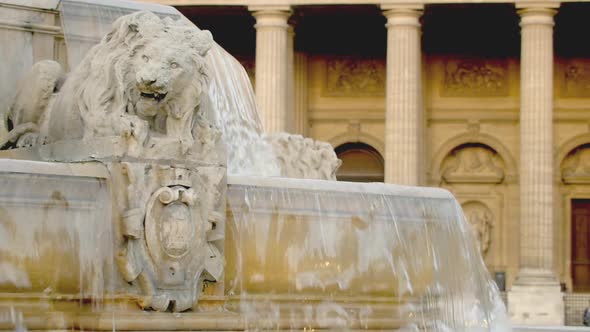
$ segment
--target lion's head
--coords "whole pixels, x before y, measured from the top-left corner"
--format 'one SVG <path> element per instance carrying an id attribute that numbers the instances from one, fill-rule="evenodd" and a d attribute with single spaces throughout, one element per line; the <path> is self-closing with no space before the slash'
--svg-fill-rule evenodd
<path id="1" fill-rule="evenodd" d="M 204 60 L 204 56 L 211 46 L 212 40 L 210 33 L 170 20 L 160 20 L 160 29 L 154 29 L 153 17 L 140 20 L 137 29 L 143 35 L 131 48 L 129 53 L 123 59 L 120 68 L 128 97 L 135 113 L 142 118 L 150 118 L 155 116 L 181 118 L 185 112 L 191 111 L 200 103 L 202 91 L 207 87 L 209 77 Z M 141 25 L 148 22 L 149 26 L 142 32 Z"/>
<path id="2" fill-rule="evenodd" d="M 203 31 L 181 20 L 177 21 L 168 18 L 162 19 L 150 12 L 138 12 L 120 18 L 114 22 L 112 30 L 87 55 L 81 63 L 70 75 L 57 100 L 50 124 L 52 140 L 93 136 L 116 136 L 135 131 L 140 127 L 149 127 L 150 131 L 167 134 L 166 124 L 169 117 L 187 122 L 194 113 L 201 100 L 201 94 L 207 88 L 209 77 L 204 57 L 214 42 L 209 31 Z M 173 131 L 178 131 L 181 126 L 177 126 Z"/>

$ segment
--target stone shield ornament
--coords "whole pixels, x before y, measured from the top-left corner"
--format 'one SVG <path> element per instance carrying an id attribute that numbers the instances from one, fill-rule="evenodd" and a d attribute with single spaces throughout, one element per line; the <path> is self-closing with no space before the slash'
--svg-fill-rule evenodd
<path id="1" fill-rule="evenodd" d="M 177 168 L 160 168 L 149 165 L 127 163 L 126 172 L 129 179 L 128 193 L 130 209 L 123 215 L 123 235 L 126 241 L 118 257 L 119 266 L 125 281 L 139 284 L 143 294 L 139 304 L 142 308 L 178 312 L 188 310 L 196 304 L 205 280 L 213 282 L 220 280 L 223 269 L 223 260 L 220 250 L 213 244 L 211 235 L 219 222 L 219 213 L 213 211 L 217 204 L 209 200 L 215 200 L 220 195 L 212 195 L 217 189 L 220 183 L 203 182 L 203 178 L 209 179 L 206 169 L 202 171 Z M 151 192 L 149 196 L 145 194 Z"/>

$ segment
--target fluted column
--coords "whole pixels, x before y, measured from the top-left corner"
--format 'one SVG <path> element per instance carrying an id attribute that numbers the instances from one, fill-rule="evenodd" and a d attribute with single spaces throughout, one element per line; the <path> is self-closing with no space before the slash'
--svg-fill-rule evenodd
<path id="1" fill-rule="evenodd" d="M 294 91 L 294 40 L 295 34 L 293 26 L 290 25 L 288 28 L 287 41 L 287 90 L 286 113 L 286 132 L 294 133 L 295 129 L 294 100 L 295 96 Z"/>
<path id="2" fill-rule="evenodd" d="M 249 8 L 256 20 L 256 39 L 255 90 L 258 109 L 265 131 L 269 133 L 286 131 L 287 119 L 288 77 L 288 25 L 287 21 L 290 15 L 289 7 L 283 6 L 257 6 Z"/>
<path id="3" fill-rule="evenodd" d="M 422 6 L 382 6 L 387 22 L 387 54 L 385 144 L 385 182 L 409 185 L 419 185 L 422 180 L 421 147 L 422 103 L 421 60 L 421 27 L 419 19 L 422 13 Z"/>
<path id="4" fill-rule="evenodd" d="M 553 177 L 553 64 L 553 33 L 555 5 L 535 4 L 519 8 L 521 32 L 520 125 L 520 264 L 519 273 L 509 295 L 509 309 L 513 322 L 528 325 L 563 325 L 563 300 L 559 284 L 554 274 L 553 245 L 554 224 Z"/>
<path id="5" fill-rule="evenodd" d="M 308 69 L 307 67 L 308 63 L 306 54 L 298 52 L 294 54 L 294 133 L 300 134 L 305 136 L 307 132 L 308 122 L 307 111 L 308 113 Z"/>

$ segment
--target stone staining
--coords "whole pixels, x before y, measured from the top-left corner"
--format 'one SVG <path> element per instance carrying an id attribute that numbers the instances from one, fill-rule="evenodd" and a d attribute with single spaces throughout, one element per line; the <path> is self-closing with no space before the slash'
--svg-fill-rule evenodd
<path id="1" fill-rule="evenodd" d="M 508 95 L 508 76 L 507 63 L 504 61 L 497 61 L 477 59 L 465 59 L 455 60 L 445 61 L 443 88 L 441 94 L 444 97 L 500 97 Z"/>
<path id="2" fill-rule="evenodd" d="M 460 148 L 455 150 L 443 160 L 442 172 L 444 180 L 448 183 L 502 183 L 505 174 L 503 163 L 500 157 L 492 149 L 482 146 L 474 146 Z"/>
<path id="3" fill-rule="evenodd" d="M 324 95 L 329 97 L 350 96 L 384 96 L 385 92 L 386 73 L 385 68 L 385 61 L 374 59 L 342 58 L 333 58 L 327 60 L 326 85 Z"/>
<path id="4" fill-rule="evenodd" d="M 571 60 L 566 65 L 563 74 L 563 85 L 561 91 L 561 97 L 568 98 L 590 98 L 590 63 L 580 60 Z"/>
<path id="5" fill-rule="evenodd" d="M 494 216 L 490 209 L 483 203 L 475 201 L 470 201 L 462 205 L 463 210 L 472 232 L 477 242 L 478 247 L 481 253 L 485 256 L 489 250 L 492 240 L 491 230 L 492 230 L 494 222 Z"/>

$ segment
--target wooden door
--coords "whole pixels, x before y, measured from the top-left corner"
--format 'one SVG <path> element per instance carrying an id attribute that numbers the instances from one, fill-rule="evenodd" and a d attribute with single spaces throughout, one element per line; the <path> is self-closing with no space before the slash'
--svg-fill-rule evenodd
<path id="1" fill-rule="evenodd" d="M 572 273 L 574 292 L 590 292 L 590 199 L 574 199 L 572 202 L 572 258 Z"/>

